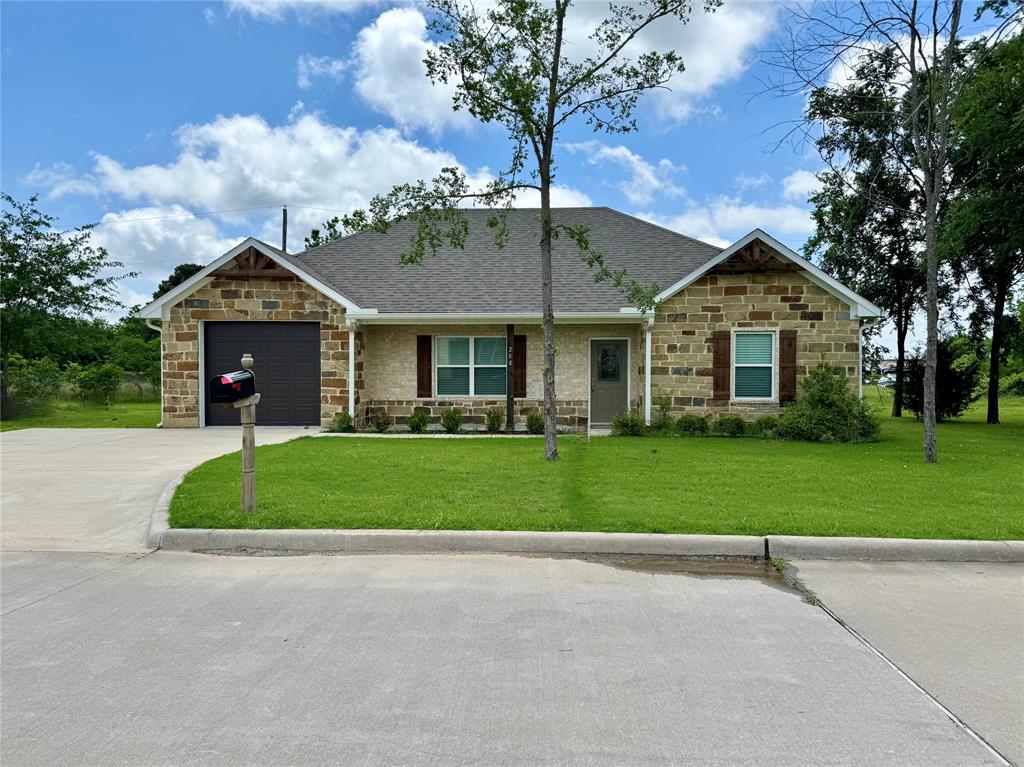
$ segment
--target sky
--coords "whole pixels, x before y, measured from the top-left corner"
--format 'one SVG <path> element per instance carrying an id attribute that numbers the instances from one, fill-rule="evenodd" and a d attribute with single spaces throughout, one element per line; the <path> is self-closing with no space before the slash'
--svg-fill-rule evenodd
<path id="1" fill-rule="evenodd" d="M 409 3 L 307 0 L 233 0 L 229 2 L 3 2 L 0 6 L 2 50 L 2 190 L 20 199 L 39 194 L 41 207 L 69 227 L 98 222 L 93 239 L 139 275 L 120 283 L 123 303 L 146 304 L 156 284 L 181 262 L 208 263 L 249 235 L 280 244 L 280 206 L 289 205 L 289 250 L 301 250 L 303 237 L 323 219 L 352 211 L 397 183 L 432 177 L 443 166 L 459 165 L 474 179 L 486 179 L 509 160 L 505 133 L 452 109 L 450 89 L 429 84 L 422 61 L 431 42 L 422 6 Z M 807 199 L 821 163 L 805 148 L 777 144 L 786 123 L 799 117 L 804 100 L 764 95 L 765 66 L 758 55 L 779 31 L 780 3 L 727 1 L 714 14 L 695 10 L 689 24 L 657 27 L 644 43 L 677 50 L 687 67 L 666 90 L 643 97 L 637 112 L 638 132 L 626 135 L 595 134 L 585 125 L 574 125 L 559 136 L 555 205 L 606 205 L 724 247 L 758 226 L 798 251 L 812 230 Z M 582 51 L 606 3 L 580 2 L 573 8 L 567 38 Z"/>

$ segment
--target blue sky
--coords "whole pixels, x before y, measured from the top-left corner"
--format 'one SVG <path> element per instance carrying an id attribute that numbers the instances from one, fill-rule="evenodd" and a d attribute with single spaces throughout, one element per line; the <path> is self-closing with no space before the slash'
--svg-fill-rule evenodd
<path id="1" fill-rule="evenodd" d="M 241 1 L 226 4 L 195 2 L 3 2 L 2 7 L 2 188 L 20 199 L 36 193 L 64 227 L 101 221 L 95 236 L 116 257 L 141 273 L 122 287 L 125 303 L 141 303 L 173 266 L 184 261 L 209 262 L 248 234 L 279 242 L 280 204 L 289 203 L 292 250 L 300 247 L 303 234 L 333 211 L 343 214 L 396 183 L 432 175 L 441 166 L 456 163 L 481 180 L 508 159 L 503 133 L 451 111 L 449 94 L 430 86 L 420 64 L 428 42 L 420 8 L 410 4 L 275 0 L 259 3 Z M 798 249 L 811 231 L 806 202 L 818 161 L 787 146 L 771 153 L 777 123 L 799 117 L 802 100 L 761 97 L 757 51 L 770 43 L 780 10 L 776 3 L 729 3 L 711 17 L 697 11 L 688 27 L 656 30 L 654 44 L 675 47 L 689 67 L 668 92 L 646 98 L 638 112 L 639 132 L 625 136 L 598 135 L 581 125 L 562 134 L 556 203 L 606 205 L 648 218 L 692 236 L 723 244 L 758 226 Z M 585 2 L 576 8 L 571 37 L 583 49 L 589 22 L 606 6 Z"/>

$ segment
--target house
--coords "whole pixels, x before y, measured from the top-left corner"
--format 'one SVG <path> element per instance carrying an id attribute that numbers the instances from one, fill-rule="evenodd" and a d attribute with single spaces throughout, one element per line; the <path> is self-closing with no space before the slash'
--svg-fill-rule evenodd
<path id="1" fill-rule="evenodd" d="M 242 352 L 254 354 L 261 399 L 259 423 L 328 425 L 345 409 L 359 422 L 381 407 L 400 422 L 420 408 L 435 420 L 446 407 L 459 407 L 470 423 L 479 423 L 487 409 L 506 406 L 506 388 L 511 385 L 517 422 L 541 407 L 543 359 L 538 212 L 519 208 L 507 214 L 508 240 L 497 247 L 487 210 L 466 210 L 470 229 L 464 250 L 443 247 L 420 265 L 402 266 L 399 255 L 408 248 L 413 225 L 400 221 L 386 234 L 361 232 L 298 254 L 286 253 L 259 240 L 248 238 L 191 278 L 138 312 L 140 317 L 161 322 L 163 427 L 187 427 L 237 423 L 237 411 L 210 407 L 205 395 L 207 377 L 236 369 Z M 822 361 L 845 370 L 852 388 L 859 387 L 861 327 L 882 315 L 879 309 L 759 229 L 723 249 L 607 208 L 556 208 L 554 222 L 587 227 L 592 246 L 602 251 L 609 266 L 646 285 L 661 285 L 656 312 L 644 314 L 625 303 L 622 292 L 608 282 L 598 283 L 573 242 L 564 237 L 554 242 L 553 264 L 558 422 L 565 429 L 607 425 L 618 411 L 639 407 L 650 420 L 653 402 L 670 400 L 673 412 L 770 414 L 797 395 L 799 378 Z"/>

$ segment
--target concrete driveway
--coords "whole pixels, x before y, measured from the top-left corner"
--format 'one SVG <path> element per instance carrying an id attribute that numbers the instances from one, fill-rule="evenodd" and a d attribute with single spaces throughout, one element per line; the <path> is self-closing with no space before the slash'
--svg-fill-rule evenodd
<path id="1" fill-rule="evenodd" d="M 144 551 L 150 513 L 164 486 L 185 469 L 219 455 L 240 449 L 240 426 L 199 429 L 30 429 L 2 433 L 0 442 L 0 547 L 9 550 L 53 550 L 111 552 Z M 257 427 L 257 444 L 280 442 L 315 431 L 298 427 Z"/>

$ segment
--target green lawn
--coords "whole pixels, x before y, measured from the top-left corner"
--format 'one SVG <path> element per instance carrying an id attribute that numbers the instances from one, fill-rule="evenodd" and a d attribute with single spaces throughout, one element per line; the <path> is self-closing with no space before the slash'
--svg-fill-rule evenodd
<path id="1" fill-rule="evenodd" d="M 544 463 L 540 438 L 472 440 L 389 440 L 365 438 L 305 438 L 257 449 L 258 512 L 245 518 L 238 509 L 240 459 L 237 453 L 205 463 L 189 474 L 173 499 L 170 523 L 176 527 L 365 528 L 623 531 L 731 534 L 781 534 L 993 539 L 1024 539 L 1024 399 L 1004 399 L 1001 426 L 987 426 L 980 407 L 960 421 L 939 425 L 940 464 L 929 466 L 921 462 L 921 425 L 910 418 L 884 420 L 882 442 L 856 445 L 830 445 L 719 438 L 631 438 L 560 438 L 560 462 Z"/>
<path id="2" fill-rule="evenodd" d="M 155 427 L 160 420 L 160 406 L 158 402 L 132 402 L 114 403 L 110 406 L 66 400 L 61 400 L 52 404 L 46 412 L 22 417 L 9 421 L 0 421 L 0 431 L 6 431 L 30 428 L 144 428 Z"/>

